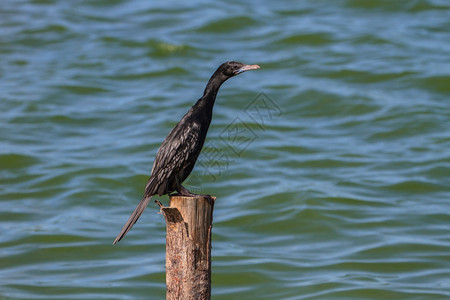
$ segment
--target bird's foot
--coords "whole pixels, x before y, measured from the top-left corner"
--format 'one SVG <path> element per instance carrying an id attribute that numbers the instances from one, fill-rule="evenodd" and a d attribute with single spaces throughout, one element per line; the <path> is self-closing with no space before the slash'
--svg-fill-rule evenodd
<path id="1" fill-rule="evenodd" d="M 170 195 L 173 196 L 177 196 L 194 197 L 200 196 L 210 198 L 212 197 L 210 195 L 202 194 L 196 194 L 189 191 L 189 190 L 182 186 L 181 186 L 177 189 L 177 193 L 174 193 Z"/>
<path id="2" fill-rule="evenodd" d="M 193 197 L 198 196 L 198 194 L 193 193 L 189 191 L 189 190 L 184 187 L 180 185 L 180 186 L 181 187 L 177 188 L 178 195 L 182 196 L 186 196 Z"/>

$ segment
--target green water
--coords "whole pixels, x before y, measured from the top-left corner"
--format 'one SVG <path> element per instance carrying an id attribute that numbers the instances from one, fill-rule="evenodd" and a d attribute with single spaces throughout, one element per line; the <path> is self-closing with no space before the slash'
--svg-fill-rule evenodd
<path id="1" fill-rule="evenodd" d="M 149 1 L 104 1 L 5 0 L 0 6 L 0 299 L 165 299 L 165 224 L 155 205 L 151 205 L 130 233 L 116 246 L 110 245 L 142 195 L 158 147 L 171 128 L 201 95 L 205 84 L 220 62 L 233 59 L 262 67 L 227 81 L 220 91 L 204 151 L 186 186 L 195 192 L 214 194 L 217 198 L 214 215 L 212 299 L 449 299 L 450 291 L 450 2 L 441 0 L 389 1 L 230 1 L 173 1 L 153 3 Z"/>

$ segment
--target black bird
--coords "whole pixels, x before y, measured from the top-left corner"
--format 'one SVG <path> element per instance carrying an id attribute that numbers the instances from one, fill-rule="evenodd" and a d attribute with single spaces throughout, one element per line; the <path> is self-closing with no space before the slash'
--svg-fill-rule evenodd
<path id="1" fill-rule="evenodd" d="M 244 72 L 248 70 L 259 69 L 259 65 L 248 65 L 238 62 L 230 61 L 222 64 L 214 73 L 208 82 L 202 96 L 183 117 L 175 127 L 170 132 L 163 142 L 158 151 L 152 168 L 150 177 L 146 185 L 144 196 L 112 244 L 115 244 L 123 238 L 137 221 L 150 201 L 152 196 L 158 194 L 159 196 L 171 193 L 175 191 L 184 196 L 192 196 L 195 195 L 182 186 L 182 182 L 189 176 L 195 164 L 203 146 L 212 117 L 213 108 L 218 91 L 221 85 L 228 79 Z"/>

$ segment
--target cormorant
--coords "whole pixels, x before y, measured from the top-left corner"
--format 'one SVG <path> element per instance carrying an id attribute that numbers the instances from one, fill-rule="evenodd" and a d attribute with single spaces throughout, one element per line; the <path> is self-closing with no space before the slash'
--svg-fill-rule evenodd
<path id="1" fill-rule="evenodd" d="M 181 184 L 187 178 L 193 169 L 204 143 L 212 117 L 213 108 L 218 91 L 221 85 L 228 79 L 244 72 L 248 70 L 259 69 L 259 65 L 248 65 L 238 62 L 230 61 L 222 64 L 214 73 L 208 82 L 202 96 L 183 117 L 175 127 L 170 132 L 163 142 L 158 151 L 152 168 L 150 177 L 146 185 L 144 196 L 112 244 L 115 244 L 122 239 L 137 221 L 150 201 L 152 196 L 158 194 L 159 196 L 171 193 L 175 191 L 184 196 L 195 196 Z"/>

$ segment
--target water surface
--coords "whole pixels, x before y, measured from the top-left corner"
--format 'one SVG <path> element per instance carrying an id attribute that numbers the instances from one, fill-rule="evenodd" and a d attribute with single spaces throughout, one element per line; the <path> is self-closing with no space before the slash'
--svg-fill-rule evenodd
<path id="1" fill-rule="evenodd" d="M 155 205 L 151 205 L 127 237 L 116 246 L 110 245 L 141 197 L 156 151 L 164 137 L 201 94 L 210 75 L 222 61 L 237 60 L 262 67 L 225 82 L 219 94 L 209 135 L 201 158 L 186 185 L 195 192 L 214 194 L 218 198 L 214 211 L 212 291 L 214 299 L 446 299 L 450 297 L 450 135 L 449 131 L 450 59 L 450 4 L 445 0 L 389 1 L 262 1 L 232 2 L 206 1 L 151 3 L 147 1 L 73 1 L 27 0 L 0 3 L 0 239 L 0 299 L 165 299 L 165 224 Z"/>

